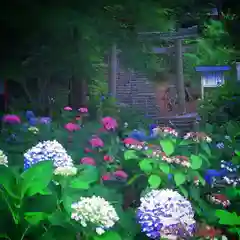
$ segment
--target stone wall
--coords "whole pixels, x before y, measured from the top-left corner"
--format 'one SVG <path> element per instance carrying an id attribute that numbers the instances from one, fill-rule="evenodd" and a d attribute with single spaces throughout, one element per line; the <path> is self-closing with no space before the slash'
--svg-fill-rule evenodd
<path id="1" fill-rule="evenodd" d="M 155 83 L 149 81 L 145 74 L 128 70 L 124 70 L 119 68 L 117 78 L 117 86 L 116 93 L 118 101 L 125 104 L 132 106 L 142 111 L 146 115 L 154 119 L 158 119 L 160 117 L 164 117 L 175 116 L 179 114 L 178 107 L 179 106 L 175 106 L 172 111 L 169 112 L 166 107 L 166 102 L 163 98 L 166 90 L 168 86 L 174 84 L 175 80 L 175 75 L 166 73 L 160 75 L 159 79 L 156 79 Z M 187 113 L 196 112 L 197 101 L 186 102 Z"/>
<path id="2" fill-rule="evenodd" d="M 145 74 L 128 70 L 119 69 L 118 73 L 117 82 L 116 96 L 119 102 L 132 106 L 139 110 L 149 117 L 156 118 L 160 116 L 160 110 L 158 105 L 154 87 L 154 84 L 149 82 Z"/>

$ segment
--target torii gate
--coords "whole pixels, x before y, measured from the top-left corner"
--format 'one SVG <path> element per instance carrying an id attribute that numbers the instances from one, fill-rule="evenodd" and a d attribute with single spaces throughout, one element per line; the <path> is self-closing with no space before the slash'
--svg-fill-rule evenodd
<path id="1" fill-rule="evenodd" d="M 180 29 L 176 32 L 143 32 L 139 33 L 140 40 L 162 40 L 169 41 L 174 40 L 174 47 L 166 48 L 161 48 L 153 47 L 153 53 L 160 54 L 164 54 L 168 53 L 174 49 L 176 55 L 175 60 L 176 58 L 176 77 L 177 75 L 176 83 L 178 94 L 180 111 L 184 114 L 186 110 L 185 97 L 184 74 L 183 76 L 183 57 L 182 52 L 183 54 L 182 39 L 197 37 L 198 35 L 198 26 L 192 26 L 194 27 L 184 29 Z M 109 66 L 109 91 L 114 98 L 116 95 L 116 90 L 117 68 L 117 48 L 116 44 L 112 44 Z"/>

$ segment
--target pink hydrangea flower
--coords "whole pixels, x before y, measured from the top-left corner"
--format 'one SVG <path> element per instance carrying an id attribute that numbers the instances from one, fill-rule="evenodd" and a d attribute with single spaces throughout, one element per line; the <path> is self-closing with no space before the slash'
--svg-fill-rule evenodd
<path id="1" fill-rule="evenodd" d="M 142 145 L 143 143 L 135 139 L 131 138 L 125 138 L 123 141 L 124 144 L 135 145 Z"/>
<path id="2" fill-rule="evenodd" d="M 80 108 L 77 110 L 82 113 L 88 113 L 88 108 L 84 107 Z"/>
<path id="3" fill-rule="evenodd" d="M 83 164 L 95 166 L 96 164 L 95 160 L 93 158 L 89 157 L 83 157 L 80 161 L 81 164 Z"/>
<path id="4" fill-rule="evenodd" d="M 112 162 L 113 160 L 113 158 L 112 157 L 108 155 L 104 155 L 104 161 L 108 162 Z"/>
<path id="5" fill-rule="evenodd" d="M 69 131 L 71 132 L 75 131 L 80 130 L 80 126 L 78 124 L 72 123 L 69 123 L 65 124 L 64 128 Z"/>
<path id="6" fill-rule="evenodd" d="M 84 151 L 85 153 L 89 153 L 93 151 L 92 150 L 88 148 L 85 148 Z"/>
<path id="7" fill-rule="evenodd" d="M 64 109 L 66 111 L 72 111 L 72 108 L 69 106 L 65 106 Z"/>
<path id="8" fill-rule="evenodd" d="M 15 124 L 21 123 L 21 120 L 19 116 L 12 114 L 6 114 L 8 115 L 4 115 L 2 121 L 6 123 Z"/>
<path id="9" fill-rule="evenodd" d="M 103 119 L 102 117 L 102 121 L 101 119 L 103 127 L 107 130 L 115 130 L 118 126 L 117 121 L 114 119 L 110 117 L 104 117 Z"/>
<path id="10" fill-rule="evenodd" d="M 101 177 L 103 181 L 106 181 L 111 180 L 111 175 L 108 173 L 106 174 Z"/>
<path id="11" fill-rule="evenodd" d="M 104 145 L 104 143 L 99 137 L 95 136 L 89 141 L 92 147 L 103 147 Z"/>
<path id="12" fill-rule="evenodd" d="M 127 172 L 126 174 L 123 170 L 118 170 L 114 172 L 113 175 L 117 177 L 124 178 L 124 179 L 128 178 Z"/>

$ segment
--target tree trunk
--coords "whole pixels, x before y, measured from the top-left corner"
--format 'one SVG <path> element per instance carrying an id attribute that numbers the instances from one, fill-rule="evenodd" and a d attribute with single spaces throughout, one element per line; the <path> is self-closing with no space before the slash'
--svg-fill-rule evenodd
<path id="1" fill-rule="evenodd" d="M 109 94 L 113 97 L 116 97 L 116 89 L 117 71 L 117 49 L 116 44 L 113 44 L 111 50 L 108 63 L 108 71 L 109 69 L 108 78 L 108 90 Z"/>
<path id="2" fill-rule="evenodd" d="M 84 106 L 86 106 L 87 102 L 87 81 L 84 79 L 77 79 L 74 77 L 73 76 L 71 80 L 70 93 L 70 101 L 69 105 L 74 108 L 78 108 Z"/>

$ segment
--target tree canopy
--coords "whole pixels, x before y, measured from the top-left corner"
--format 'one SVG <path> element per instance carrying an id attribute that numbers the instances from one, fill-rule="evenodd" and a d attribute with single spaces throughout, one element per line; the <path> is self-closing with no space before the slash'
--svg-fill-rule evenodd
<path id="1" fill-rule="evenodd" d="M 148 43 L 140 42 L 138 38 L 138 32 L 147 31 L 167 31 L 176 27 L 189 19 L 199 22 L 199 17 L 205 10 L 207 3 L 201 1 L 192 0 L 192 6 L 187 0 L 182 0 L 178 2 L 166 1 L 144 0 L 140 1 L 132 0 L 103 0 L 81 1 L 71 0 L 58 2 L 54 0 L 49 1 L 39 0 L 34 1 L 24 0 L 21 1 L 13 0 L 1 2 L 0 11 L 0 28 L 2 34 L 0 48 L 0 71 L 1 77 L 10 78 L 25 84 L 26 89 L 26 83 L 39 81 L 43 92 L 47 93 L 47 83 L 53 78 L 60 79 L 59 74 L 63 78 L 68 79 L 73 77 L 80 82 L 85 81 L 91 81 L 99 72 L 99 68 L 104 62 L 104 57 L 108 52 L 114 42 L 121 51 L 121 63 L 129 67 L 141 69 L 146 72 L 150 64 L 145 63 L 155 62 L 154 55 L 145 54 L 148 47 Z M 188 15 L 187 19 L 180 16 Z M 183 14 L 185 10 L 189 14 Z"/>

